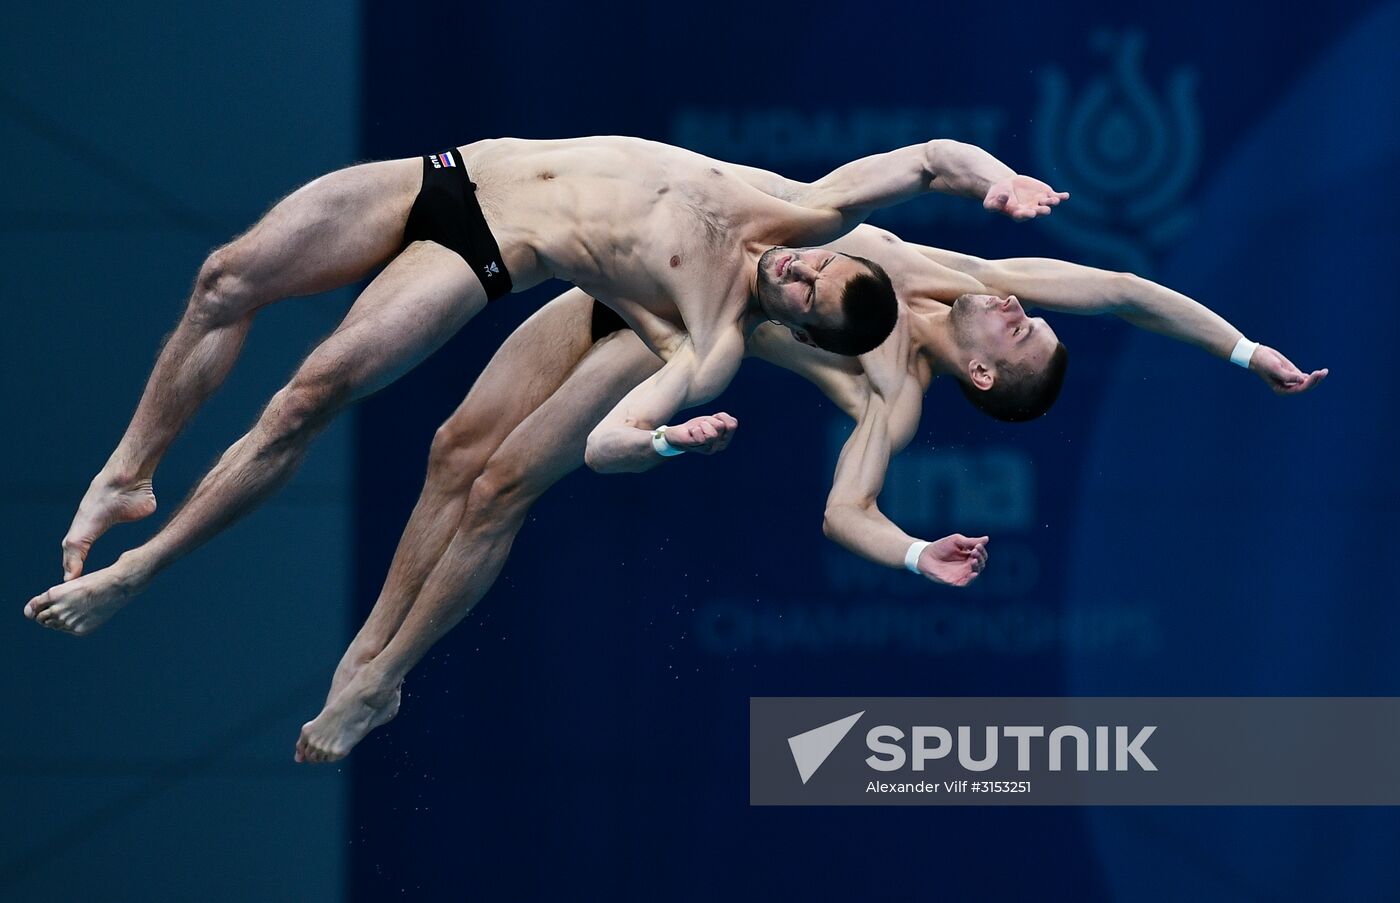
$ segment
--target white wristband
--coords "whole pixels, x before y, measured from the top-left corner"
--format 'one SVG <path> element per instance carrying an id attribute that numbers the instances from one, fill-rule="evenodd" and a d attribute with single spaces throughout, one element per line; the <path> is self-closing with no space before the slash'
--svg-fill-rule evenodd
<path id="1" fill-rule="evenodd" d="M 665 432 L 667 427 L 663 425 L 656 428 L 652 433 L 651 441 L 654 451 L 659 455 L 663 457 L 670 457 L 683 454 L 685 450 L 672 446 L 665 437 Z"/>
<path id="2" fill-rule="evenodd" d="M 1259 344 L 1251 341 L 1242 336 L 1237 342 L 1230 356 L 1230 361 L 1239 366 L 1248 369 L 1253 355 Z"/>
<path id="3" fill-rule="evenodd" d="M 932 543 L 924 541 L 916 541 L 911 544 L 906 552 L 904 559 L 904 565 L 906 569 L 914 573 L 922 574 L 918 566 L 918 562 L 923 550 Z"/>

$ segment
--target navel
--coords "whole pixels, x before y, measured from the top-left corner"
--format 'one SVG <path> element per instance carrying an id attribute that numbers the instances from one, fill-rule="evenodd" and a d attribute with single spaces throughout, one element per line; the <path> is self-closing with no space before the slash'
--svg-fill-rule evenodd
<path id="1" fill-rule="evenodd" d="M 680 266 L 682 261 L 680 255 L 672 255 L 669 261 L 670 268 L 676 268 Z"/>

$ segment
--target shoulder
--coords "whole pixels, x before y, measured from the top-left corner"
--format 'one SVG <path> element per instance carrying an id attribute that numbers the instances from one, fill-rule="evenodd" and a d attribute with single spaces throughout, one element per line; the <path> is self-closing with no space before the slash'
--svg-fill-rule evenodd
<path id="1" fill-rule="evenodd" d="M 904 241 L 892 232 L 863 224 L 830 244 L 832 248 L 842 253 L 868 258 L 880 265 L 888 274 L 898 290 L 902 292 L 912 290 L 938 269 L 917 247 Z"/>
<path id="2" fill-rule="evenodd" d="M 758 187 L 740 174 L 717 163 L 704 171 L 710 176 L 701 180 L 710 201 L 725 210 L 734 226 L 747 238 L 769 245 L 812 245 L 824 243 L 845 230 L 840 214 L 823 206 L 812 204 L 810 192 L 786 180 L 771 193 Z"/>
<path id="3" fill-rule="evenodd" d="M 859 357 L 859 361 L 873 393 L 888 401 L 892 401 L 902 390 L 909 376 L 909 363 L 911 351 L 910 312 L 906 304 L 901 301 L 898 305 L 898 318 L 893 331 L 877 348 Z"/>

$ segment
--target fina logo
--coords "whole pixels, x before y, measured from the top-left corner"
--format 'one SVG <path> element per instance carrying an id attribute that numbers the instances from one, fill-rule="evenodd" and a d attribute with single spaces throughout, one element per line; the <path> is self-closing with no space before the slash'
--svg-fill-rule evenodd
<path id="1" fill-rule="evenodd" d="M 1134 31 L 1118 35 L 1105 31 L 1094 36 L 1093 48 L 1112 57 L 1112 73 L 1094 80 L 1073 102 L 1065 73 L 1052 67 L 1042 78 L 1042 101 L 1033 136 L 1038 169 L 1055 184 L 1072 186 L 1073 201 L 1044 222 L 1062 241 L 1124 269 L 1142 274 L 1150 272 L 1149 254 L 1178 238 L 1190 224 L 1190 213 L 1178 206 L 1197 171 L 1200 158 L 1200 114 L 1194 99 L 1195 73 L 1189 68 L 1178 68 L 1169 79 L 1163 100 L 1148 87 L 1141 68 L 1143 37 Z"/>

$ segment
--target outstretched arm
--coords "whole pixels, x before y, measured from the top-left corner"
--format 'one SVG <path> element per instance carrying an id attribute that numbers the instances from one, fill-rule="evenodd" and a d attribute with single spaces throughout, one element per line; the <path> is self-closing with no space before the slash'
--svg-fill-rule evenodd
<path id="1" fill-rule="evenodd" d="M 901 529 L 880 511 L 877 502 L 892 452 L 888 411 L 884 400 L 873 392 L 866 409 L 841 453 L 827 504 L 823 526 L 825 535 L 856 554 L 887 567 L 902 568 L 906 566 L 906 556 L 918 540 Z M 962 586 L 974 580 L 987 561 L 987 537 L 969 538 L 958 533 L 925 545 L 918 554 L 916 565 L 920 574 L 937 583 Z"/>
<path id="2" fill-rule="evenodd" d="M 590 468 L 600 473 L 641 472 L 655 466 L 664 455 L 693 451 L 708 455 L 725 449 L 737 427 L 737 420 L 726 413 L 697 417 L 677 426 L 665 426 L 661 439 L 654 434 L 677 411 L 712 400 L 729 384 L 743 357 L 743 335 L 737 328 L 720 339 L 708 354 L 701 356 L 688 336 L 661 369 L 633 389 L 589 434 L 584 458 Z"/>
<path id="3" fill-rule="evenodd" d="M 973 276 L 993 294 L 1017 296 L 1023 302 L 1050 310 L 1078 314 L 1113 313 L 1135 326 L 1195 345 L 1220 358 L 1228 360 L 1243 334 L 1223 317 L 1188 296 L 1133 274 L 1106 271 L 1054 259 L 1034 258 L 987 260 L 923 246 L 919 250 L 933 261 Z M 1327 369 L 1303 372 L 1276 350 L 1260 345 L 1250 360 L 1250 368 L 1279 394 L 1295 394 L 1307 390 L 1327 376 Z"/>
<path id="4" fill-rule="evenodd" d="M 794 202 L 832 215 L 832 239 L 855 227 L 875 210 L 894 205 L 931 190 L 981 200 L 987 210 L 1003 213 L 1019 221 L 1049 214 L 1054 206 L 1069 196 L 1032 177 L 1019 175 L 983 149 L 949 139 L 936 139 L 929 142 L 863 158 L 844 165 L 812 184 Z"/>

